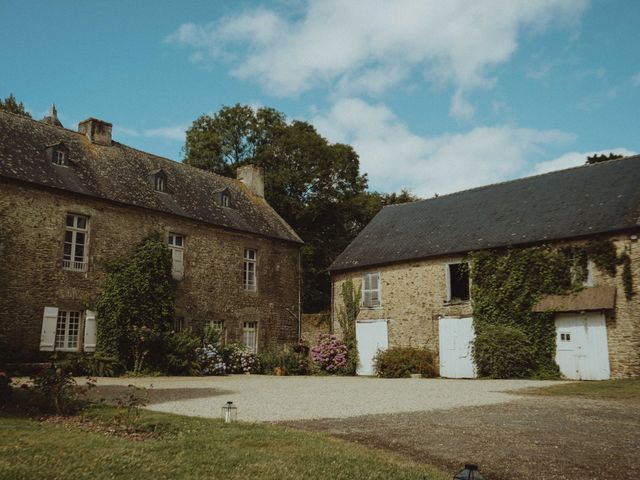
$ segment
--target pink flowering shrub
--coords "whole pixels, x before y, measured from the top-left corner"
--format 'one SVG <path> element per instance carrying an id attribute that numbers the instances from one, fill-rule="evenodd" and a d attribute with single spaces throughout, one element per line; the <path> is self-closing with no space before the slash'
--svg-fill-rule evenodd
<path id="1" fill-rule="evenodd" d="M 345 343 L 340 340 L 333 334 L 320 334 L 317 338 L 316 344 L 310 350 L 311 358 L 317 369 L 324 373 L 341 373 L 347 364 L 348 349 Z"/>

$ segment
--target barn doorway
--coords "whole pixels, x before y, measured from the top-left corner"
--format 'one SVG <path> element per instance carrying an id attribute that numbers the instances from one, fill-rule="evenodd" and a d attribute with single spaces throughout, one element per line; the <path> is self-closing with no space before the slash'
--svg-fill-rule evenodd
<path id="1" fill-rule="evenodd" d="M 472 317 L 466 317 L 462 318 L 456 317 L 442 317 L 439 321 L 439 345 L 440 367 L 440 376 L 448 378 L 476 378 L 476 370 L 472 355 L 472 344 L 475 337 Z"/>
<path id="2" fill-rule="evenodd" d="M 584 380 L 604 380 L 610 378 L 610 372 L 606 322 L 604 314 L 599 312 L 558 313 L 555 318 L 556 334 L 556 361 L 562 374 L 569 379 Z"/>
<path id="3" fill-rule="evenodd" d="M 374 320 L 372 321 L 356 321 L 356 336 L 359 359 L 357 370 L 357 375 L 374 375 L 374 357 L 378 350 L 386 350 L 388 347 L 388 341 L 387 320 Z"/>

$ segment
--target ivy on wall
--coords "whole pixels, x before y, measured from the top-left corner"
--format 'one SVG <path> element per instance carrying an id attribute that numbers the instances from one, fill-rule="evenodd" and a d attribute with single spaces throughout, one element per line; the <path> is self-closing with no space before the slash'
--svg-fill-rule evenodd
<path id="1" fill-rule="evenodd" d="M 532 377 L 555 377 L 560 374 L 555 361 L 555 334 L 554 313 L 532 312 L 533 307 L 542 296 L 552 294 L 564 294 L 582 289 L 587 276 L 589 259 L 602 271 L 613 277 L 619 264 L 623 265 L 622 275 L 627 299 L 633 294 L 630 257 L 625 253 L 618 257 L 613 243 L 608 240 L 592 240 L 583 244 L 561 247 L 546 246 L 501 250 L 475 252 L 470 254 L 474 325 L 476 332 L 476 343 L 474 347 L 474 358 L 480 376 L 521 376 L 524 368 Z M 489 341 L 501 327 L 513 336 L 514 328 L 524 334 L 520 341 L 533 358 L 524 360 L 509 373 L 508 369 L 495 367 L 501 353 L 498 344 Z M 490 331 L 494 333 L 486 335 Z"/>

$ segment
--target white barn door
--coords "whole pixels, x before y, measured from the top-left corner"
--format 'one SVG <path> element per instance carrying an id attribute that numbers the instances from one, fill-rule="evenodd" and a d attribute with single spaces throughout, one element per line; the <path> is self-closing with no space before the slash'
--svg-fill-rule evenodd
<path id="1" fill-rule="evenodd" d="M 441 317 L 439 321 L 439 344 L 440 366 L 440 376 L 450 378 L 476 378 L 476 371 L 472 356 L 472 344 L 475 337 L 472 318 Z"/>
<path id="2" fill-rule="evenodd" d="M 602 380 L 610 378 L 610 372 L 606 323 L 604 314 L 597 312 L 582 312 L 557 314 L 555 319 L 556 331 L 556 361 L 562 374 L 569 379 L 588 380 Z"/>
<path id="3" fill-rule="evenodd" d="M 374 370 L 373 359 L 378 350 L 386 350 L 388 346 L 387 320 L 376 320 L 374 321 L 360 321 L 356 322 L 356 336 L 359 359 L 357 370 L 357 375 L 374 375 Z"/>

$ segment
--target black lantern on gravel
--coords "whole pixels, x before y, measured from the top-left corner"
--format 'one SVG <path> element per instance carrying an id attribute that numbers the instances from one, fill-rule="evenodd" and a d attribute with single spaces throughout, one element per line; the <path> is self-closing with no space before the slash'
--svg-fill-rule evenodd
<path id="1" fill-rule="evenodd" d="M 465 468 L 454 476 L 454 480 L 487 480 L 485 477 L 479 474 L 477 465 L 473 464 L 465 464 Z"/>
<path id="2" fill-rule="evenodd" d="M 236 421 L 237 417 L 237 407 L 234 406 L 232 401 L 228 401 L 225 406 L 222 407 L 221 416 L 224 423 L 232 423 Z"/>

